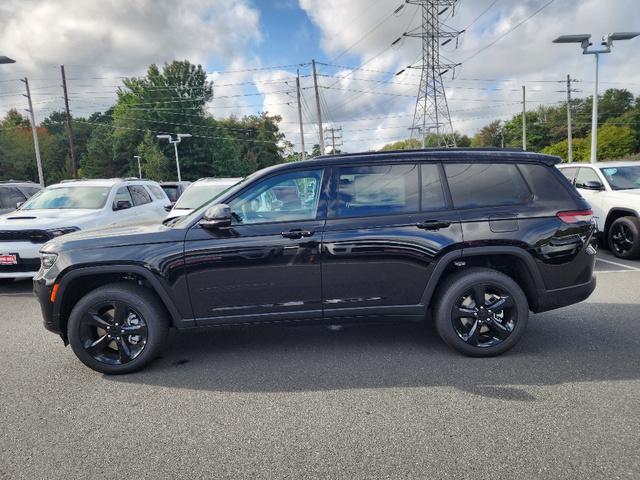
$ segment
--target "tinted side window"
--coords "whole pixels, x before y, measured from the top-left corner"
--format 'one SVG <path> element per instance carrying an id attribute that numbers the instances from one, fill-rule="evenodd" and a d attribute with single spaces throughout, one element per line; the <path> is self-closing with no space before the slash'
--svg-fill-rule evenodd
<path id="1" fill-rule="evenodd" d="M 26 200 L 25 196 L 15 187 L 0 187 L 0 208 L 5 208 L 15 209 L 17 204 Z"/>
<path id="2" fill-rule="evenodd" d="M 322 182 L 323 169 L 293 172 L 274 176 L 254 185 L 230 202 L 233 217 L 231 221 L 235 224 L 246 224 L 299 221 L 316 219 Z"/>
<path id="3" fill-rule="evenodd" d="M 146 204 L 151 202 L 152 200 L 149 194 L 143 186 L 139 185 L 133 185 L 128 187 L 134 202 L 135 206 Z"/>
<path id="4" fill-rule="evenodd" d="M 536 164 L 521 164 L 519 167 L 536 197 L 536 202 L 540 200 L 554 204 L 559 209 L 570 209 L 575 208 L 575 190 L 567 185 L 559 175 L 554 171 L 556 167 L 548 167 L 544 165 Z M 563 174 L 565 169 L 560 169 Z"/>
<path id="5" fill-rule="evenodd" d="M 419 193 L 418 178 L 418 167 L 414 164 L 403 164 L 401 165 L 387 165 L 343 167 L 337 169 L 337 216 L 342 217 L 350 217 L 392 214 L 406 212 L 413 212 L 418 210 Z"/>
<path id="6" fill-rule="evenodd" d="M 148 185 L 148 187 L 156 199 L 161 200 L 165 199 L 165 197 L 164 193 L 161 188 L 155 185 Z"/>
<path id="7" fill-rule="evenodd" d="M 29 197 L 41 190 L 40 188 L 36 187 L 26 186 L 28 187 L 20 187 L 22 193 Z"/>
<path id="8" fill-rule="evenodd" d="M 445 196 L 441 178 L 439 166 L 431 164 L 425 164 L 421 166 L 421 187 L 422 191 L 421 210 L 441 210 L 446 208 Z"/>
<path id="9" fill-rule="evenodd" d="M 474 164 L 463 164 L 445 164 L 445 170 L 455 208 L 469 208 L 491 206 L 523 204 L 530 200 L 531 194 L 515 164 L 486 164 L 482 163 Z"/>
<path id="10" fill-rule="evenodd" d="M 580 167 L 577 174 L 576 179 L 575 186 L 578 188 L 582 188 L 587 181 L 596 181 L 601 182 L 601 181 L 596 173 L 592 168 L 586 167 Z"/>
<path id="11" fill-rule="evenodd" d="M 122 187 L 118 189 L 114 198 L 114 207 L 120 201 L 128 201 L 132 207 L 133 205 L 133 200 L 130 193 L 128 188 L 126 187 Z"/>

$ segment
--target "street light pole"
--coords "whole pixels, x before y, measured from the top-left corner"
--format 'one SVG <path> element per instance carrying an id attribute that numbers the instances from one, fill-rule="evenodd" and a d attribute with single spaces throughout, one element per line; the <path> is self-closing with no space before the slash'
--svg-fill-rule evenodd
<path id="1" fill-rule="evenodd" d="M 140 159 L 141 159 L 140 155 L 134 155 L 134 158 L 137 159 L 138 169 L 139 173 L 139 177 L 137 178 L 141 179 L 142 178 L 141 169 L 141 164 Z"/>
<path id="2" fill-rule="evenodd" d="M 598 113 L 598 88 L 599 66 L 599 54 L 597 51 L 594 55 L 595 63 L 595 71 L 594 88 L 592 106 L 592 129 L 591 142 L 590 163 L 597 163 L 597 145 Z"/>
<path id="3" fill-rule="evenodd" d="M 181 182 L 181 174 L 179 160 L 178 148 L 177 144 L 181 142 L 182 138 L 189 138 L 193 135 L 189 134 L 178 134 L 175 140 L 173 139 L 171 135 L 164 134 L 155 136 L 159 139 L 166 139 L 170 143 L 174 145 L 175 157 L 177 172 L 178 181 Z"/>
<path id="4" fill-rule="evenodd" d="M 589 49 L 593 45 L 590 41 L 591 35 L 589 34 L 563 35 L 553 40 L 553 43 L 580 43 L 584 55 L 594 55 L 595 59 L 595 74 L 594 91 L 592 105 L 592 121 L 591 144 L 590 162 L 596 164 L 597 160 L 598 96 L 599 57 L 599 55 L 605 53 L 610 53 L 614 41 L 619 40 L 629 40 L 634 38 L 640 34 L 640 32 L 616 32 L 603 36 L 599 47 Z"/>

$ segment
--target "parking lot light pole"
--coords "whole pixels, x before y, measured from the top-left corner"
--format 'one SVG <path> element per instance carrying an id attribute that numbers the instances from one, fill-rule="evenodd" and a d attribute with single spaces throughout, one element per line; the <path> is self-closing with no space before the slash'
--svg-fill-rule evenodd
<path id="1" fill-rule="evenodd" d="M 157 135 L 157 139 L 166 139 L 170 143 L 174 145 L 177 173 L 178 181 L 181 182 L 181 176 L 179 160 L 178 147 L 178 143 L 180 143 L 183 138 L 189 138 L 193 136 L 190 134 L 178 134 L 175 140 L 173 139 L 171 135 L 165 134 L 161 135 Z"/>
<path id="2" fill-rule="evenodd" d="M 139 175 L 138 178 L 141 179 L 142 179 L 141 168 L 141 161 L 140 163 L 141 156 L 139 155 L 134 155 L 134 157 L 137 161 Z"/>
<path id="3" fill-rule="evenodd" d="M 595 63 L 595 74 L 594 89 L 592 105 L 592 125 L 591 144 L 590 163 L 597 163 L 597 139 L 598 117 L 598 85 L 599 63 L 599 54 L 611 53 L 611 48 L 614 40 L 629 40 L 634 38 L 640 34 L 640 32 L 617 32 L 608 34 L 603 36 L 599 47 L 593 48 L 589 48 L 593 45 L 590 41 L 591 35 L 587 34 L 563 35 L 553 40 L 553 43 L 580 43 L 584 55 L 594 55 Z"/>

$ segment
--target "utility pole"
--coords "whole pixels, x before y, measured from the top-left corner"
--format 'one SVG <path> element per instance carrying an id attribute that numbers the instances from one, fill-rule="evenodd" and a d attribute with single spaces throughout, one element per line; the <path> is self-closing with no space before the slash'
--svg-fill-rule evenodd
<path id="1" fill-rule="evenodd" d="M 302 116 L 301 97 L 300 81 L 299 70 L 297 70 L 296 86 L 297 90 L 297 101 L 299 122 L 300 136 L 301 150 L 301 154 L 302 160 L 306 160 L 306 155 L 304 139 L 304 133 Z"/>
<path id="2" fill-rule="evenodd" d="M 526 122 L 526 90 L 524 84 L 522 87 L 522 147 L 525 152 L 527 149 Z"/>
<path id="3" fill-rule="evenodd" d="M 29 109 L 26 111 L 30 113 L 30 118 L 32 130 L 37 167 L 39 183 L 44 189 L 44 181 L 42 165 L 40 153 L 39 143 L 35 118 L 29 86 L 28 80 L 25 76 L 25 78 L 21 80 L 25 85 L 26 89 L 26 95 L 24 95 L 28 100 Z"/>
<path id="4" fill-rule="evenodd" d="M 336 147 L 342 145 L 342 143 L 337 143 L 336 142 L 337 139 L 340 142 L 341 142 L 342 138 L 341 136 L 342 128 L 343 127 L 335 128 L 331 127 L 333 128 L 325 128 L 325 134 L 330 134 L 331 141 L 332 147 L 332 154 L 335 155 L 336 151 Z M 336 133 L 338 133 L 338 136 L 336 136 Z"/>
<path id="5" fill-rule="evenodd" d="M 323 132 L 321 111 L 319 93 L 317 80 L 316 63 L 314 59 L 312 59 L 312 65 L 314 85 L 316 101 L 318 122 L 319 136 L 321 154 L 324 155 L 325 153 L 324 130 Z"/>
<path id="6" fill-rule="evenodd" d="M 66 115 L 67 131 L 70 153 L 72 174 L 73 178 L 77 178 L 77 165 L 74 146 L 73 132 L 70 113 L 66 80 L 64 65 L 61 65 L 61 75 L 62 77 L 65 107 Z"/>
<path id="7" fill-rule="evenodd" d="M 446 20 L 454 15 L 456 6 L 459 0 L 406 0 L 407 3 L 419 6 L 422 16 L 421 26 L 404 33 L 403 36 L 418 38 L 422 40 L 422 50 L 421 65 L 406 68 L 421 68 L 421 77 L 412 126 L 412 132 L 418 132 L 423 136 L 432 128 L 436 129 L 435 146 L 442 147 L 455 147 L 456 143 L 443 79 L 444 74 L 460 65 L 460 63 L 453 63 L 440 55 L 440 46 L 446 45 L 455 40 L 457 46 L 459 35 L 463 32 L 454 29 L 445 24 Z"/>
<path id="8" fill-rule="evenodd" d="M 567 76 L 567 129 L 568 151 L 568 161 L 571 162 L 573 161 L 572 132 L 572 124 L 571 101 L 571 78 L 569 74 Z"/>

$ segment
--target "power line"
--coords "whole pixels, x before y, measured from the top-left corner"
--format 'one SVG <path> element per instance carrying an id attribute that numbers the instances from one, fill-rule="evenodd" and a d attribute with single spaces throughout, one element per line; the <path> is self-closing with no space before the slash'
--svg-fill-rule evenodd
<path id="1" fill-rule="evenodd" d="M 488 44 L 482 47 L 475 52 L 470 56 L 464 59 L 461 63 L 466 63 L 478 55 L 494 45 L 525 23 L 537 15 L 550 5 L 556 1 L 554 0 L 549 0 L 549 1 L 530 15 L 503 34 L 498 37 L 494 40 Z"/>

